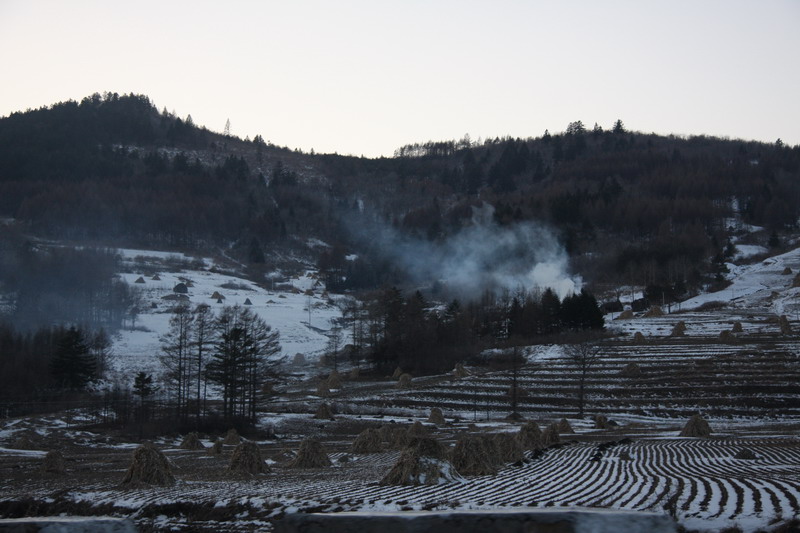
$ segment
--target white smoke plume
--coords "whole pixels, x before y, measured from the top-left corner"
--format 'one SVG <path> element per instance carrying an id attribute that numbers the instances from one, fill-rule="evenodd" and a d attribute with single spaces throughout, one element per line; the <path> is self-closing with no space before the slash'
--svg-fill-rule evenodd
<path id="1" fill-rule="evenodd" d="M 382 243 L 383 253 L 410 273 L 415 281 L 421 283 L 443 282 L 450 292 L 475 295 L 486 289 L 516 291 L 520 290 L 533 291 L 550 288 L 561 298 L 581 290 L 582 282 L 581 277 L 568 275 L 568 256 L 554 234 L 543 226 L 528 222 L 504 226 L 499 225 L 493 220 L 494 208 L 486 203 L 480 208 L 473 208 L 472 224 L 443 241 L 433 242 L 401 236 L 388 228 L 378 240 Z"/>

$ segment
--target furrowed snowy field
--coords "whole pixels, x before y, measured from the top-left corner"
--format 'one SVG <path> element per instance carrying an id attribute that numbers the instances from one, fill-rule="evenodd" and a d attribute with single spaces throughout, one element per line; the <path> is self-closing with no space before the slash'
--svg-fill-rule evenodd
<path id="1" fill-rule="evenodd" d="M 162 352 L 160 339 L 169 329 L 170 310 L 177 302 L 163 299 L 175 294 L 172 289 L 179 283 L 188 284 L 188 305 L 192 308 L 202 303 L 209 305 L 215 313 L 225 306 L 237 305 L 249 307 L 279 333 L 283 356 L 293 357 L 297 353 L 302 353 L 311 360 L 320 356 L 328 340 L 326 334 L 332 327 L 331 321 L 341 317 L 341 313 L 311 272 L 275 284 L 277 289 L 263 288 L 248 280 L 218 272 L 219 268 L 211 259 L 198 260 L 189 257 L 161 252 L 138 250 L 119 250 L 129 272 L 120 274 L 121 278 L 142 292 L 140 311 L 132 326 L 119 332 L 113 340 L 111 365 L 115 377 L 123 381 L 142 370 L 158 376 L 161 370 L 158 355 Z M 221 302 L 211 296 L 216 293 L 223 297 Z M 247 299 L 253 305 L 245 305 Z M 140 278 L 145 282 L 135 283 Z M 160 280 L 151 279 L 156 275 Z"/>
<path id="2" fill-rule="evenodd" d="M 259 315 L 281 332 L 285 353 L 312 355 L 310 363 L 290 369 L 295 376 L 265 407 L 260 423 L 275 435 L 258 443 L 273 472 L 244 479 L 227 473 L 233 446 L 226 446 L 221 456 L 179 449 L 181 435 L 170 435 L 155 442 L 170 459 L 177 482 L 173 487 L 123 488 L 119 484 L 128 466 L 134 442 L 105 435 L 84 426 L 93 416 L 80 411 L 39 418 L 1 421 L 0 466 L 7 475 L 0 478 L 0 514 L 23 504 L 52 515 L 60 512 L 130 516 L 150 530 L 268 531 L 273 521 L 288 513 L 389 510 L 477 509 L 578 506 L 665 512 L 691 531 L 716 531 L 735 526 L 748 533 L 770 530 L 800 516 L 800 354 L 798 288 L 792 286 L 800 266 L 800 249 L 750 265 L 731 265 L 733 284 L 722 292 L 695 297 L 662 316 L 607 317 L 607 326 L 619 335 L 602 346 L 603 356 L 587 380 L 587 418 L 576 418 L 577 372 L 565 358 L 562 346 L 531 346 L 519 376 L 521 414 L 543 427 L 566 418 L 575 433 L 561 432 L 560 443 L 501 466 L 495 475 L 459 476 L 448 482 L 427 486 L 395 486 L 378 484 L 401 452 L 387 439 L 380 453 L 353 453 L 351 443 L 364 428 L 408 428 L 413 420 L 425 423 L 428 433 L 452 449 L 458 437 L 519 431 L 521 422 L 508 422 L 510 374 L 469 366 L 467 376 L 440 375 L 413 379 L 409 388 L 398 388 L 394 379 L 350 378 L 323 398 L 316 388 L 324 370 L 312 362 L 324 349 L 331 321 L 340 315 L 310 274 L 291 281 L 294 290 L 269 291 L 232 276 L 211 272 L 211 262 L 177 272 L 159 269 L 160 282 L 150 279 L 159 261 L 133 259 L 143 252 L 125 251 L 131 271 L 123 275 L 130 284 L 144 274 L 145 308 L 135 323 L 150 331 L 123 331 L 114 346 L 116 370 L 121 373 L 157 368 L 158 339 L 166 330 L 171 303 L 162 301 L 178 281 L 191 280 L 190 301 L 220 307 L 210 296 L 215 290 L 225 295 L 225 305 L 241 304 L 249 297 Z M 309 436 L 321 440 L 333 463 L 331 467 L 296 470 L 288 466 L 301 440 Z M 44 450 L 61 448 L 67 458 L 67 477 L 48 477 L 38 472 Z M 678 437 L 689 415 L 700 412 L 713 430 L 710 438 Z M 338 413 L 335 420 L 314 418 L 313 412 L 324 401 Z M 447 422 L 436 425 L 426 422 L 432 406 L 442 408 Z M 35 450 L 12 449 L 14 440 L 28 435 Z M 606 427 L 597 427 L 591 415 L 603 415 L 613 422 Z M 686 326 L 682 335 L 673 334 L 680 321 Z M 309 300 L 312 304 L 311 328 L 307 326 Z M 207 447 L 218 436 L 203 435 Z"/>

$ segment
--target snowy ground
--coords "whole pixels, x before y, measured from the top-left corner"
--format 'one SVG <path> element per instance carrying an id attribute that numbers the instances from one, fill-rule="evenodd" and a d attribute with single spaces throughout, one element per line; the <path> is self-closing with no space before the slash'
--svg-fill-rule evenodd
<path id="1" fill-rule="evenodd" d="M 311 272 L 291 279 L 278 290 L 269 290 L 247 280 L 232 275 L 219 273 L 213 260 L 206 258 L 199 260 L 185 256 L 154 251 L 134 250 L 121 250 L 131 272 L 120 274 L 126 282 L 142 291 L 141 311 L 134 322 L 115 336 L 113 345 L 112 371 L 122 377 L 140 371 L 157 373 L 161 370 L 158 358 L 161 350 L 160 338 L 168 331 L 171 308 L 176 304 L 163 298 L 173 294 L 173 288 L 179 283 L 192 282 L 188 289 L 189 305 L 207 304 L 216 312 L 225 306 L 236 305 L 244 306 L 247 299 L 253 305 L 246 305 L 280 333 L 282 355 L 292 357 L 297 353 L 303 353 L 308 360 L 314 360 L 324 351 L 333 321 L 341 317 L 341 312 Z M 173 268 L 174 263 L 206 267 L 193 269 Z M 222 303 L 211 297 L 215 292 L 223 296 Z M 153 280 L 155 270 L 160 280 Z M 135 283 L 141 277 L 145 283 Z"/>

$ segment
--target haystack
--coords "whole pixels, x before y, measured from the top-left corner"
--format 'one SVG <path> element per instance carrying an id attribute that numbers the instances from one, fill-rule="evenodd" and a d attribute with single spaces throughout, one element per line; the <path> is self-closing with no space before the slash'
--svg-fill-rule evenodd
<path id="1" fill-rule="evenodd" d="M 393 378 L 391 379 L 399 379 L 400 376 L 404 373 L 402 369 L 399 367 L 397 367 L 393 373 L 391 377 Z"/>
<path id="2" fill-rule="evenodd" d="M 465 436 L 458 439 L 452 454 L 452 463 L 458 473 L 465 476 L 472 475 L 492 475 L 496 473 L 495 460 L 487 446 L 485 439 L 477 436 Z"/>
<path id="3" fill-rule="evenodd" d="M 728 343 L 734 342 L 737 340 L 736 338 L 730 330 L 722 330 L 719 335 L 719 337 L 720 341 Z"/>
<path id="4" fill-rule="evenodd" d="M 544 447 L 548 447 L 552 445 L 560 442 L 560 440 L 558 428 L 558 424 L 554 422 L 549 425 L 545 429 L 542 433 L 542 443 Z"/>
<path id="5" fill-rule="evenodd" d="M 223 444 L 228 445 L 236 445 L 240 444 L 242 440 L 240 436 L 235 428 L 232 428 L 227 431 L 225 438 L 224 436 Z"/>
<path id="6" fill-rule="evenodd" d="M 460 477 L 453 467 L 445 458 L 444 447 L 433 439 L 416 439 L 409 448 L 404 449 L 397 461 L 380 482 L 381 485 L 403 485 L 407 486 L 424 485 L 435 485 L 455 481 L 461 481 Z"/>
<path id="7" fill-rule="evenodd" d="M 470 375 L 468 371 L 464 368 L 463 364 L 459 363 L 457 363 L 453 371 L 453 374 L 455 378 L 464 378 L 469 376 Z"/>
<path id="8" fill-rule="evenodd" d="M 748 460 L 754 460 L 758 458 L 758 457 L 753 451 L 748 448 L 743 448 L 737 452 L 734 456 L 735 459 Z"/>
<path id="9" fill-rule="evenodd" d="M 287 466 L 291 468 L 319 468 L 331 466 L 331 462 L 327 454 L 322 445 L 319 441 L 312 439 L 306 439 L 301 442 L 300 447 L 295 457 Z"/>
<path id="10" fill-rule="evenodd" d="M 146 443 L 141 445 L 133 452 L 131 464 L 122 481 L 123 485 L 134 484 L 143 484 L 163 486 L 168 486 L 174 484 L 175 479 L 171 472 L 169 463 L 165 455 L 152 444 Z"/>
<path id="11" fill-rule="evenodd" d="M 795 288 L 800 287 L 800 273 L 798 273 L 793 279 L 792 284 L 792 288 Z"/>
<path id="12" fill-rule="evenodd" d="M 524 450 L 537 450 L 543 448 L 542 439 L 542 433 L 537 423 L 532 421 L 530 421 L 521 427 L 517 435 L 517 437 Z"/>
<path id="13" fill-rule="evenodd" d="M 342 384 L 340 374 L 335 370 L 331 372 L 327 379 L 327 384 L 330 389 L 342 389 Z"/>
<path id="14" fill-rule="evenodd" d="M 786 315 L 781 315 L 779 319 L 780 330 L 782 335 L 790 335 L 792 332 L 791 327 Z"/>
<path id="15" fill-rule="evenodd" d="M 151 280 L 156 281 L 161 281 L 161 279 L 159 275 L 158 274 L 154 274 L 151 279 Z"/>
<path id="16" fill-rule="evenodd" d="M 245 440 L 234 448 L 228 470 L 237 473 L 255 475 L 268 473 L 271 471 L 268 465 L 264 462 L 258 445 L 254 442 Z"/>
<path id="17" fill-rule="evenodd" d="M 248 306 L 252 306 L 253 305 L 252 301 L 248 298 L 246 298 L 244 302 L 244 305 Z"/>
<path id="18" fill-rule="evenodd" d="M 200 441 L 199 436 L 197 432 L 191 432 L 183 439 L 179 447 L 182 449 L 193 450 L 200 450 L 205 449 L 205 445 Z"/>
<path id="19" fill-rule="evenodd" d="M 608 418 L 603 415 L 599 414 L 593 416 L 594 425 L 595 429 L 609 429 L 610 426 Z"/>
<path id="20" fill-rule="evenodd" d="M 622 312 L 614 319 L 617 320 L 628 320 L 634 318 L 634 313 L 630 310 L 626 310 Z"/>
<path id="21" fill-rule="evenodd" d="M 688 421 L 680 433 L 680 436 L 685 437 L 709 437 L 711 433 L 710 427 L 707 421 L 702 418 L 699 414 L 695 414 Z"/>
<path id="22" fill-rule="evenodd" d="M 315 419 L 330 420 L 334 420 L 334 416 L 330 407 L 327 403 L 322 403 L 318 407 L 314 416 L 312 417 Z"/>
<path id="23" fill-rule="evenodd" d="M 658 306 L 652 306 L 643 316 L 646 318 L 656 317 L 660 317 L 664 316 L 664 313 L 662 309 Z"/>
<path id="24" fill-rule="evenodd" d="M 790 275 L 793 273 L 791 268 L 787 266 L 783 269 L 782 274 L 783 275 Z"/>
<path id="25" fill-rule="evenodd" d="M 220 298 L 221 299 L 217 299 L 216 302 L 218 304 L 222 304 L 223 302 L 224 301 Z"/>
<path id="26" fill-rule="evenodd" d="M 383 449 L 381 434 L 378 429 L 370 428 L 364 430 L 357 436 L 352 445 L 351 449 L 353 453 L 374 453 L 381 452 Z"/>
<path id="27" fill-rule="evenodd" d="M 325 397 L 330 396 L 331 392 L 330 388 L 327 381 L 321 381 L 317 387 L 316 395 L 321 397 Z"/>
<path id="28" fill-rule="evenodd" d="M 515 393 L 517 400 L 528 396 L 528 392 L 521 387 L 512 385 L 505 393 L 505 397 L 511 399 L 515 397 Z"/>
<path id="29" fill-rule="evenodd" d="M 634 344 L 638 345 L 642 345 L 647 343 L 645 336 L 642 333 L 637 331 L 633 336 L 633 340 Z"/>
<path id="30" fill-rule="evenodd" d="M 566 418 L 562 418 L 558 423 L 557 428 L 559 434 L 574 434 L 575 432 Z"/>
<path id="31" fill-rule="evenodd" d="M 409 373 L 402 373 L 399 377 L 396 387 L 400 389 L 406 389 L 411 387 L 412 377 Z"/>
<path id="32" fill-rule="evenodd" d="M 426 427 L 419 421 L 415 421 L 407 430 L 407 434 L 409 441 L 413 440 L 415 438 L 425 437 L 428 435 L 428 431 Z"/>
<path id="33" fill-rule="evenodd" d="M 736 321 L 733 325 L 731 331 L 733 333 L 742 333 L 743 331 L 743 327 L 741 322 L 740 321 Z"/>
<path id="34" fill-rule="evenodd" d="M 401 426 L 392 428 L 390 437 L 388 440 L 392 448 L 397 449 L 401 449 L 406 447 L 409 443 L 408 428 L 407 428 Z"/>
<path id="35" fill-rule="evenodd" d="M 393 439 L 393 432 L 396 427 L 396 424 L 384 424 L 378 429 L 382 442 L 392 443 Z"/>
<path id="36" fill-rule="evenodd" d="M 357 380 L 360 376 L 360 369 L 357 367 L 353 367 L 350 371 L 349 375 L 349 379 L 353 380 Z"/>
<path id="37" fill-rule="evenodd" d="M 443 425 L 447 423 L 444 417 L 443 413 L 441 409 L 437 407 L 433 407 L 428 418 L 427 422 L 437 425 Z"/>
<path id="38" fill-rule="evenodd" d="M 65 462 L 63 454 L 57 450 L 50 450 L 45 456 L 41 465 L 41 472 L 44 473 L 61 475 L 65 473 Z"/>
<path id="39" fill-rule="evenodd" d="M 619 372 L 619 377 L 630 378 L 634 378 L 642 376 L 642 371 L 640 366 L 637 362 L 632 362 L 625 365 Z"/>
<path id="40" fill-rule="evenodd" d="M 173 292 L 177 294 L 188 294 L 188 285 L 182 282 L 178 282 L 173 288 Z"/>
<path id="41" fill-rule="evenodd" d="M 304 354 L 298 352 L 294 355 L 293 362 L 294 365 L 297 366 L 305 365 L 306 363 L 306 359 L 304 355 Z"/>
<path id="42" fill-rule="evenodd" d="M 503 462 L 514 462 L 522 460 L 523 458 L 524 451 L 520 442 L 516 435 L 512 433 L 497 433 L 492 436 L 492 440 L 494 441 L 494 446 L 497 450 L 499 459 Z"/>
<path id="43" fill-rule="evenodd" d="M 223 439 L 219 438 L 214 442 L 214 444 L 208 449 L 208 453 L 211 455 L 221 455 L 223 451 Z"/>
<path id="44" fill-rule="evenodd" d="M 670 336 L 675 337 L 680 337 L 685 335 L 686 329 L 686 325 L 684 321 L 679 321 L 674 325 Z"/>
<path id="45" fill-rule="evenodd" d="M 217 300 L 221 300 L 225 299 L 225 297 L 217 291 L 213 291 L 215 292 L 211 295 L 211 299 Z"/>
<path id="46" fill-rule="evenodd" d="M 144 278 L 141 276 L 137 278 L 134 283 L 140 284 L 144 284 L 145 282 Z"/>

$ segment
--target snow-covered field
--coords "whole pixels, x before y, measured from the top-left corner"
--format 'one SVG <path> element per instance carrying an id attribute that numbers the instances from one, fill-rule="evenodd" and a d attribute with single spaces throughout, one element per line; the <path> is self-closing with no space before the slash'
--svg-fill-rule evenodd
<path id="1" fill-rule="evenodd" d="M 120 250 L 131 272 L 119 274 L 127 283 L 141 291 L 142 301 L 139 314 L 134 321 L 116 335 L 113 341 L 112 372 L 122 379 L 128 379 L 134 372 L 143 371 L 158 374 L 160 367 L 158 356 L 161 352 L 160 338 L 169 330 L 170 310 L 177 302 L 165 300 L 165 296 L 174 295 L 173 289 L 179 283 L 190 285 L 188 289 L 189 305 L 193 307 L 202 303 L 210 306 L 217 313 L 222 307 L 234 305 L 247 306 L 280 333 L 282 355 L 292 357 L 297 353 L 303 353 L 308 360 L 314 360 L 324 351 L 333 321 L 341 317 L 341 312 L 311 272 L 290 279 L 274 290 L 267 280 L 264 288 L 250 281 L 228 274 L 220 273 L 212 260 L 206 258 L 199 260 L 185 256 L 154 251 L 134 250 Z M 174 269 L 175 262 L 203 268 Z M 222 296 L 221 300 L 211 297 L 216 293 Z M 155 273 L 160 279 L 154 281 Z"/>

